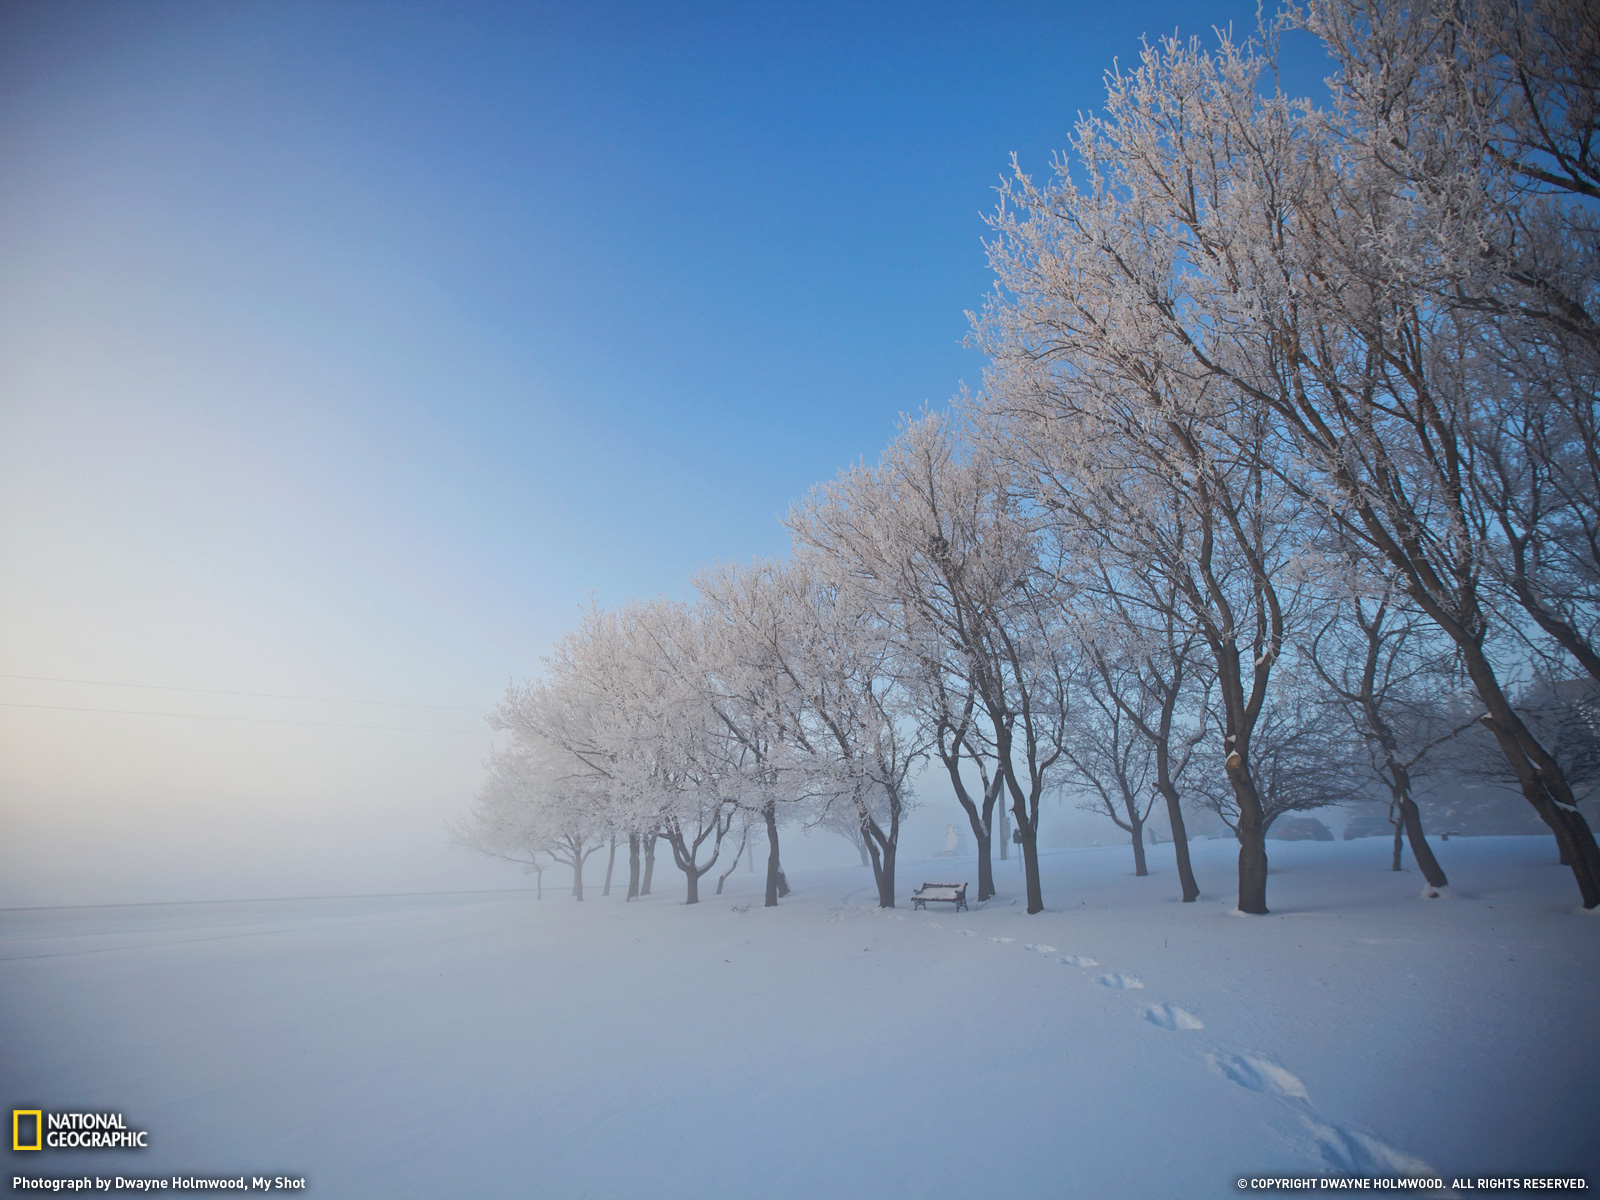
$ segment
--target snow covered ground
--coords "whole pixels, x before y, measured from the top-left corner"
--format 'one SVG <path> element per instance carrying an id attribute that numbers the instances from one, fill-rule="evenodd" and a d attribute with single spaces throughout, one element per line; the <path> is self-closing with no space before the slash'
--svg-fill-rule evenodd
<path id="1" fill-rule="evenodd" d="M 1577 913 L 1575 889 L 1547 837 L 1455 839 L 1438 847 L 1454 896 L 1422 901 L 1418 875 L 1387 872 L 1388 842 L 1272 843 L 1271 917 L 1231 916 L 1234 845 L 1195 843 L 1202 901 L 1178 905 L 1169 845 L 1152 850 L 1153 876 L 1136 880 L 1125 846 L 1056 851 L 1045 856 L 1048 912 L 1026 916 L 1016 862 L 998 864 L 1002 897 L 970 913 L 877 911 L 865 869 L 796 872 L 794 894 L 776 911 L 761 908 L 758 875 L 738 871 L 725 894 L 688 908 L 669 860 L 659 865 L 656 895 L 642 902 L 501 893 L 0 912 L 0 1018 L 4 1023 L 3 1097 L 7 1108 L 119 1112 L 150 1137 L 145 1152 L 9 1152 L 14 1174 L 305 1176 L 309 1195 L 328 1197 L 1120 1197 L 1237 1195 L 1241 1175 L 1585 1176 L 1600 1187 L 1600 918 Z M 976 879 L 971 860 L 901 863 L 901 896 L 926 879 Z"/>

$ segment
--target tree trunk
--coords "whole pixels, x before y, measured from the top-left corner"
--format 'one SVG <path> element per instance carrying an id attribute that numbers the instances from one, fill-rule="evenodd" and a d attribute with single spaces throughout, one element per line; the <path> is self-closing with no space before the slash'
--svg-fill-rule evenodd
<path id="1" fill-rule="evenodd" d="M 699 903 L 699 876 L 692 869 L 685 871 L 687 892 L 686 901 L 687 906 Z"/>
<path id="2" fill-rule="evenodd" d="M 641 872 L 640 853 L 640 839 L 638 833 L 631 833 L 629 837 L 629 882 L 627 900 L 631 900 L 640 896 L 640 876 Z"/>
<path id="3" fill-rule="evenodd" d="M 782 877 L 778 830 L 775 814 L 775 805 L 769 802 L 762 811 L 769 843 L 765 887 L 764 907 L 776 907 L 780 897 L 779 884 Z"/>
<path id="4" fill-rule="evenodd" d="M 1484 721 L 1516 776 L 1521 791 L 1539 815 L 1554 831 L 1565 864 L 1573 871 L 1584 909 L 1600 907 L 1600 845 L 1578 808 L 1569 784 L 1557 763 L 1516 714 L 1503 692 L 1482 647 L 1457 640 L 1468 675 L 1486 708 Z"/>
<path id="5" fill-rule="evenodd" d="M 999 855 L 1002 861 L 1008 860 L 1011 838 L 1008 816 L 1008 809 L 1002 804 L 998 810 L 998 832 Z"/>
<path id="6" fill-rule="evenodd" d="M 1402 825 L 1415 860 L 1427 883 L 1436 888 L 1448 886 L 1448 881 L 1425 836 L 1418 807 L 1408 796 L 1404 798 L 1401 804 Z"/>
<path id="7" fill-rule="evenodd" d="M 1182 902 L 1189 903 L 1196 901 L 1200 894 L 1193 872 L 1189 851 L 1187 834 L 1179 796 L 1175 788 L 1169 785 L 1161 789 L 1167 808 L 1182 892 Z"/>
<path id="8" fill-rule="evenodd" d="M 656 846 L 659 834 L 653 832 L 645 837 L 645 851 L 644 870 L 639 895 L 644 896 L 651 894 L 651 887 L 655 862 Z"/>
<path id="9" fill-rule="evenodd" d="M 1238 751 L 1229 754 L 1225 768 L 1239 808 L 1239 817 L 1236 833 L 1240 846 L 1238 865 L 1239 898 L 1238 911 L 1252 915 L 1267 915 L 1266 897 L 1268 864 L 1265 842 L 1266 825 L 1263 810 L 1253 780 Z"/>
<path id="10" fill-rule="evenodd" d="M 863 815 L 862 820 L 863 838 L 868 847 L 881 908 L 895 908 L 895 873 L 896 839 L 887 835 L 875 836 L 870 818 Z"/>
<path id="11" fill-rule="evenodd" d="M 608 860 L 602 895 L 610 896 L 617 845 L 617 840 L 613 835 L 610 839 Z"/>
<path id="12" fill-rule="evenodd" d="M 988 830 L 984 829 L 981 835 L 976 838 L 978 858 L 977 870 L 978 880 L 978 898 L 980 902 L 988 899 L 996 895 L 992 857 L 992 840 Z"/>
<path id="13" fill-rule="evenodd" d="M 875 862 L 874 867 L 879 896 L 880 908 L 895 908 L 895 867 L 896 847 L 891 844 L 881 847 L 881 865 Z"/>
<path id="14" fill-rule="evenodd" d="M 1402 821 L 1397 818 L 1394 822 L 1394 829 L 1392 841 L 1392 856 L 1391 871 L 1397 873 L 1403 870 L 1402 857 L 1404 838 L 1404 830 Z"/>
<path id="15" fill-rule="evenodd" d="M 1136 871 L 1136 877 L 1146 877 L 1148 874 L 1143 836 L 1144 823 L 1134 811 L 1130 810 L 1131 835 Z"/>
<path id="16" fill-rule="evenodd" d="M 1017 820 L 1017 827 L 1022 833 L 1021 846 L 1025 877 L 1027 901 L 1027 912 L 1031 915 L 1043 911 L 1042 888 L 1037 850 L 1037 835 L 1034 823 L 1020 807 L 1014 814 Z"/>
<path id="17" fill-rule="evenodd" d="M 747 824 L 742 831 L 741 842 L 730 863 L 728 869 L 717 878 L 716 895 L 720 896 L 723 892 L 725 882 L 737 869 L 744 854 L 746 846 L 749 842 L 749 827 Z"/>
<path id="18" fill-rule="evenodd" d="M 586 857 L 582 852 L 575 852 L 573 859 L 573 872 L 574 878 L 572 892 L 574 898 L 579 901 L 584 900 L 583 879 L 583 868 Z"/>

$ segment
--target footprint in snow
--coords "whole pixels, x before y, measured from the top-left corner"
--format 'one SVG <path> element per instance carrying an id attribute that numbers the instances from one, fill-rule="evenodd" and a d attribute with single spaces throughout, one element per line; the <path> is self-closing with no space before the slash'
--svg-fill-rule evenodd
<path id="1" fill-rule="evenodd" d="M 1009 944 L 1014 943 L 1016 939 L 1011 937 L 997 937 L 993 936 L 989 939 L 995 942 Z"/>
<path id="2" fill-rule="evenodd" d="M 1335 1170 L 1357 1176 L 1395 1176 L 1434 1178 L 1438 1174 L 1428 1164 L 1393 1148 L 1374 1137 L 1358 1130 L 1333 1124 L 1324 1124 L 1307 1115 L 1302 1119 L 1315 1140 L 1322 1157 Z"/>
<path id="3" fill-rule="evenodd" d="M 1148 1021 L 1161 1028 L 1171 1031 L 1197 1030 L 1204 1028 L 1203 1022 L 1185 1009 L 1169 1004 L 1158 1004 L 1146 1010 L 1145 1016 Z"/>
<path id="4" fill-rule="evenodd" d="M 1223 1075 L 1243 1087 L 1261 1094 L 1302 1100 L 1309 1104 L 1309 1096 L 1302 1082 L 1286 1069 L 1266 1059 L 1250 1055 L 1211 1054 L 1207 1058 Z"/>
<path id="5" fill-rule="evenodd" d="M 1115 973 L 1102 976 L 1097 981 L 1109 988 L 1121 990 L 1130 989 L 1142 989 L 1145 985 L 1136 977 L 1128 975 Z"/>
<path id="6" fill-rule="evenodd" d="M 1087 968 L 1094 967 L 1099 965 L 1098 960 L 1090 957 L 1075 955 L 1061 957 L 1060 962 L 1064 964 L 1082 968 Z"/>
<path id="7" fill-rule="evenodd" d="M 973 937 L 977 936 L 974 932 L 967 930 L 958 930 L 957 932 L 962 936 Z"/>
<path id="8" fill-rule="evenodd" d="M 1052 946 L 1040 944 L 1026 944 L 1023 949 L 1043 954 L 1051 954 L 1056 953 L 1056 948 Z"/>

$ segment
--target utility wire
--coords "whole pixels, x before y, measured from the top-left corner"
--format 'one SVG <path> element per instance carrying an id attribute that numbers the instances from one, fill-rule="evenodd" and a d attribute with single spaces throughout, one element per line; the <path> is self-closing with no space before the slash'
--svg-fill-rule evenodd
<path id="1" fill-rule="evenodd" d="M 0 702 L 0 707 L 39 710 L 162 717 L 193 720 L 203 720 L 369 730 L 411 733 L 436 733 L 466 736 L 479 736 L 479 731 L 407 727 L 221 715 L 162 712 L 105 708 Z M 205 690 L 201 689 L 172 689 L 177 690 Z M 237 695 L 246 693 L 223 693 Z"/>
<path id="2" fill-rule="evenodd" d="M 0 673 L 0 679 L 8 679 L 134 689 L 184 692 L 188 693 L 305 701 L 462 712 L 481 714 L 486 713 L 486 709 L 457 706 L 446 706 L 411 703 L 345 699 L 282 694 L 132 683 Z"/>

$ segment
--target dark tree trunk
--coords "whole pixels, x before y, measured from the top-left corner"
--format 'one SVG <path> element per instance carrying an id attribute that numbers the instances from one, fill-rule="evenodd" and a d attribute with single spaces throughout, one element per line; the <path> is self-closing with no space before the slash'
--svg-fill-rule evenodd
<path id="1" fill-rule="evenodd" d="M 769 844 L 765 885 L 764 907 L 776 907 L 780 897 L 780 882 L 782 878 L 778 828 L 775 816 L 775 806 L 769 802 L 762 810 Z"/>
<path id="2" fill-rule="evenodd" d="M 1009 811 L 1003 804 L 998 807 L 997 831 L 998 835 L 999 855 L 1002 861 L 1008 861 L 1011 843 L 1011 832 L 1008 819 Z"/>
<path id="3" fill-rule="evenodd" d="M 1196 901 L 1200 894 L 1193 872 L 1189 851 L 1187 834 L 1179 796 L 1175 788 L 1169 784 L 1162 792 L 1167 808 L 1173 838 L 1176 862 L 1182 890 L 1182 902 L 1189 903 Z"/>
<path id="4" fill-rule="evenodd" d="M 602 895 L 606 897 L 610 895 L 613 876 L 616 851 L 618 843 L 616 837 L 610 839 L 608 860 Z"/>
<path id="5" fill-rule="evenodd" d="M 1400 802 L 1400 823 L 1419 869 L 1430 887 L 1439 888 L 1448 886 L 1447 878 L 1431 849 L 1424 832 L 1418 806 L 1406 795 Z"/>
<path id="6" fill-rule="evenodd" d="M 1403 823 L 1397 817 L 1394 821 L 1394 829 L 1392 841 L 1392 859 L 1391 868 L 1392 872 L 1399 873 L 1404 869 L 1402 861 L 1404 838 L 1404 832 Z"/>
<path id="7" fill-rule="evenodd" d="M 880 908 L 895 908 L 895 862 L 896 848 L 892 844 L 881 847 L 873 846 L 873 868 L 878 891 Z"/>
<path id="8" fill-rule="evenodd" d="M 1037 833 L 1034 823 L 1019 806 L 1019 811 L 1015 812 L 1018 828 L 1022 834 L 1021 846 L 1025 877 L 1028 914 L 1036 914 L 1043 911 L 1042 888 L 1037 850 Z"/>
<path id="9" fill-rule="evenodd" d="M 1148 874 L 1143 836 L 1144 823 L 1134 811 L 1130 810 L 1131 835 L 1136 871 L 1136 877 L 1146 877 Z"/>
<path id="10" fill-rule="evenodd" d="M 640 850 L 640 839 L 638 834 L 629 834 L 629 881 L 627 899 L 631 900 L 640 896 L 640 879 L 641 873 Z"/>
<path id="11" fill-rule="evenodd" d="M 1510 705 L 1482 648 L 1475 640 L 1456 636 L 1454 625 L 1439 621 L 1461 649 L 1466 671 L 1487 711 L 1483 719 L 1516 776 L 1520 790 L 1544 822 L 1553 829 L 1565 864 L 1571 868 L 1579 888 L 1583 907 L 1590 909 L 1600 906 L 1600 846 L 1577 806 L 1568 781 L 1547 749 L 1539 743 Z M 1430 608 L 1429 615 L 1439 619 Z"/>
<path id="12" fill-rule="evenodd" d="M 895 908 L 895 877 L 896 837 L 883 834 L 867 816 L 862 818 L 864 840 L 868 848 L 881 908 Z"/>
<path id="13" fill-rule="evenodd" d="M 650 833 L 644 840 L 645 846 L 644 869 L 639 895 L 644 896 L 650 895 L 656 854 L 657 833 Z"/>
<path id="14" fill-rule="evenodd" d="M 576 852 L 573 858 L 573 876 L 574 874 L 572 893 L 574 898 L 579 901 L 584 900 L 583 877 L 583 869 L 586 856 L 580 852 Z"/>
<path id="15" fill-rule="evenodd" d="M 686 900 L 686 905 L 693 905 L 699 903 L 699 877 L 693 870 L 685 871 L 687 893 Z"/>
<path id="16" fill-rule="evenodd" d="M 1236 835 L 1240 845 L 1238 868 L 1239 893 L 1238 911 L 1252 915 L 1265 915 L 1269 912 L 1266 902 L 1268 863 L 1265 845 L 1266 823 L 1262 806 L 1253 779 L 1240 754 L 1236 751 L 1229 754 L 1225 767 L 1239 810 L 1239 816 Z"/>
<path id="17" fill-rule="evenodd" d="M 1396 738 L 1374 703 L 1366 704 L 1368 724 L 1378 739 L 1384 753 L 1396 822 L 1392 870 L 1401 871 L 1401 835 L 1409 842 L 1416 862 L 1430 888 L 1447 887 L 1447 880 L 1425 837 L 1418 808 L 1411 797 L 1412 786 L 1408 766 L 1399 759 Z M 1369 676 L 1373 659 L 1369 655 Z"/>

